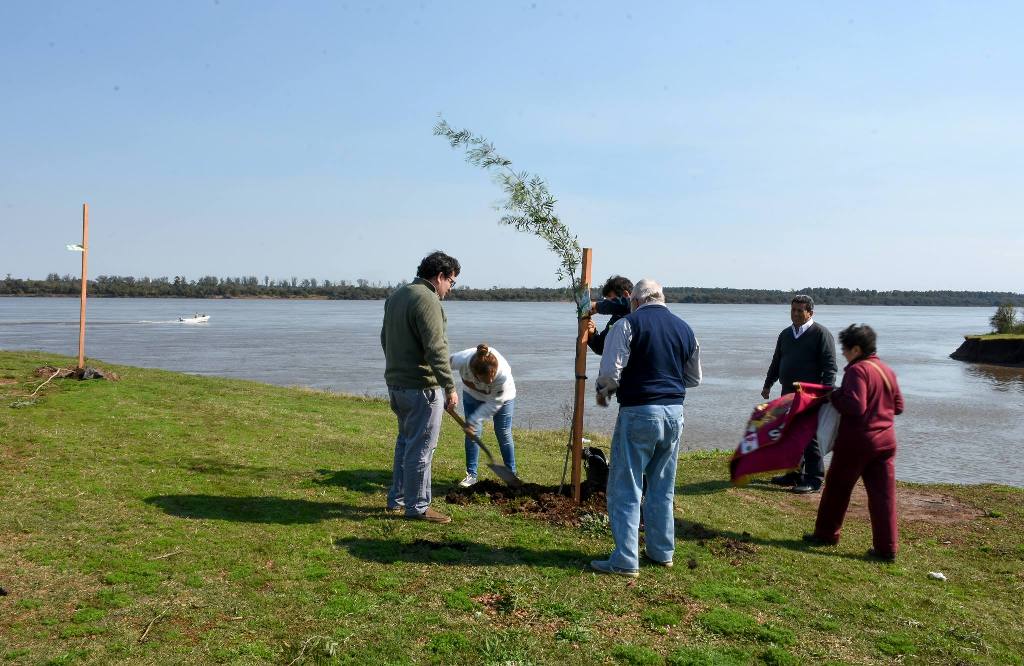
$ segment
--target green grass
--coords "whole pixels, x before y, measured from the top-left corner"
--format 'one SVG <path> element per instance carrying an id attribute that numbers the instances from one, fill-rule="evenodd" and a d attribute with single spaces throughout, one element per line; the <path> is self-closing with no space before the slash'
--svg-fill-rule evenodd
<path id="1" fill-rule="evenodd" d="M 903 522 L 900 560 L 891 566 L 865 560 L 871 532 L 864 519 L 850 517 L 840 547 L 809 549 L 799 538 L 813 523 L 815 503 L 758 483 L 737 490 L 726 483 L 726 454 L 689 453 L 680 460 L 676 506 L 679 525 L 675 568 L 644 567 L 638 581 L 592 574 L 585 564 L 610 552 L 610 535 L 596 523 L 577 530 L 502 514 L 488 504 L 447 506 L 442 495 L 463 476 L 460 431 L 447 422 L 434 463 L 435 505 L 455 519 L 447 526 L 408 522 L 383 514 L 394 432 L 393 416 L 384 401 L 119 366 L 122 382 L 54 380 L 30 400 L 27 396 L 44 380 L 31 374 L 38 365 L 72 363 L 45 353 L 0 353 L 0 584 L 10 594 L 0 597 L 0 664 L 124 663 L 667 664 L 964 663 L 1023 664 L 1024 491 L 998 486 L 914 486 L 917 492 L 935 491 L 978 509 L 978 517 L 953 523 Z M 547 484 L 559 482 L 565 433 L 517 431 L 517 464 L 524 479 Z M 947 583 L 928 580 L 927 571 L 944 571 Z"/>
<path id="2" fill-rule="evenodd" d="M 966 334 L 965 339 L 979 340 L 1024 340 L 1024 333 L 991 333 L 987 334 L 967 335 Z"/>

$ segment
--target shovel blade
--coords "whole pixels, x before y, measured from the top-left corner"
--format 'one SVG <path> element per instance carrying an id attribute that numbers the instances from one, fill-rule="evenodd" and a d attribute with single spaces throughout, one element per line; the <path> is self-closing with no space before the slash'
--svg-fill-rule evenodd
<path id="1" fill-rule="evenodd" d="M 507 486 L 514 488 L 519 488 L 524 485 L 523 481 L 518 478 L 516 474 L 507 467 L 500 464 L 488 464 L 488 466 Z"/>

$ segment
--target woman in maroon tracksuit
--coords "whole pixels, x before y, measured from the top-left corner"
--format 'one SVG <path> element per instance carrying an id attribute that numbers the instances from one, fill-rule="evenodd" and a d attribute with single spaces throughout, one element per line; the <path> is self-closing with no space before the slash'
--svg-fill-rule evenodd
<path id="1" fill-rule="evenodd" d="M 868 325 L 851 325 L 838 334 L 839 340 L 847 362 L 841 386 L 830 395 L 831 403 L 841 415 L 830 468 L 826 477 L 813 534 L 805 535 L 805 540 L 820 544 L 835 544 L 839 541 L 841 529 L 852 491 L 858 479 L 863 478 L 867 495 L 874 547 L 867 552 L 869 556 L 888 561 L 895 560 L 898 536 L 896 509 L 894 462 L 896 451 L 894 416 L 903 413 L 904 402 L 894 372 L 876 356 L 876 334 Z"/>

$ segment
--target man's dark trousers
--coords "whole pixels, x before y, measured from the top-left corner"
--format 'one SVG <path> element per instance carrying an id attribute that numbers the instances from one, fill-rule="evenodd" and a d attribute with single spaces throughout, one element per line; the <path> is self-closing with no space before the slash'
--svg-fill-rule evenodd
<path id="1" fill-rule="evenodd" d="M 808 485 L 815 488 L 820 488 L 823 483 L 825 474 L 824 461 L 820 446 L 816 438 L 812 438 L 803 453 L 799 470 L 799 479 L 795 485 Z M 787 391 L 782 394 L 793 393 L 796 391 Z"/>

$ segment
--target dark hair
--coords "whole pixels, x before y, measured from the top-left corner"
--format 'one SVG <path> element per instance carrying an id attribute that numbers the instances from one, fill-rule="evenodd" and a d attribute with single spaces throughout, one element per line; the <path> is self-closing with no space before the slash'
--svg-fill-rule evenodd
<path id="1" fill-rule="evenodd" d="M 489 377 L 497 371 L 498 365 L 497 358 L 491 353 L 487 344 L 479 344 L 474 355 L 469 362 L 469 366 L 474 375 L 478 377 Z"/>
<path id="2" fill-rule="evenodd" d="M 613 275 L 606 281 L 601 290 L 602 297 L 606 298 L 612 294 L 623 295 L 627 292 L 632 292 L 634 285 L 628 278 L 617 275 Z"/>
<path id="3" fill-rule="evenodd" d="M 852 324 L 838 333 L 840 343 L 844 349 L 848 350 L 855 346 L 859 346 L 863 356 L 867 356 L 876 352 L 876 343 L 877 337 L 875 331 L 869 326 L 865 324 Z"/>
<path id="4" fill-rule="evenodd" d="M 805 305 L 808 312 L 813 312 L 814 308 L 814 302 L 812 298 L 808 295 L 801 294 L 793 297 L 791 301 L 791 305 L 799 303 Z"/>
<path id="5" fill-rule="evenodd" d="M 457 277 L 461 269 L 460 263 L 454 258 L 441 251 L 435 251 L 422 259 L 417 270 L 417 277 L 428 279 L 436 277 L 439 273 L 443 273 L 447 277 Z"/>

